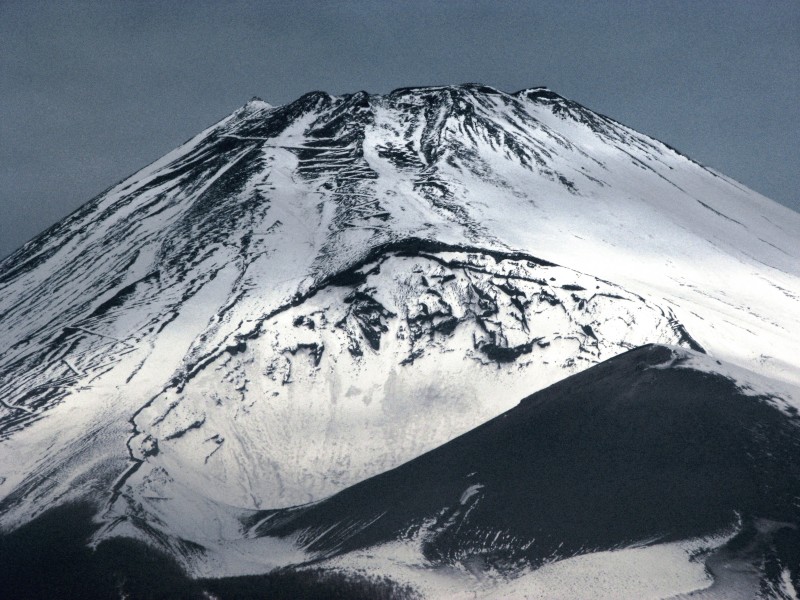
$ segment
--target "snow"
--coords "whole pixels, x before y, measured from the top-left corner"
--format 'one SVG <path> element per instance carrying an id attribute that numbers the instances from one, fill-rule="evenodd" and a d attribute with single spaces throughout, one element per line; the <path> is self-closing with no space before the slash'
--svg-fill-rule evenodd
<path id="1" fill-rule="evenodd" d="M 789 416 L 793 416 L 800 412 L 800 386 L 793 385 L 767 377 L 729 363 L 724 363 L 708 355 L 692 351 L 685 348 L 672 346 L 671 350 L 673 355 L 672 361 L 662 365 L 657 365 L 651 368 L 682 368 L 720 375 L 734 382 L 740 392 L 748 396 L 760 397 L 769 402 Z"/>
<path id="2" fill-rule="evenodd" d="M 659 599 L 708 587 L 712 582 L 702 562 L 690 560 L 691 553 L 707 546 L 705 540 L 629 548 L 614 551 L 589 553 L 551 563 L 507 582 L 487 586 L 476 594 L 476 598 L 511 597 L 528 600 L 554 598 L 570 598 L 576 600 L 616 600 L 620 598 Z M 463 598 L 471 597 L 464 593 Z"/>
<path id="3" fill-rule="evenodd" d="M 0 518 L 0 527 L 14 527 L 53 503 L 86 495 L 105 503 L 115 498 L 107 517 L 136 515 L 158 520 L 165 533 L 206 545 L 212 558 L 191 568 L 201 573 L 257 571 L 281 560 L 256 555 L 289 553 L 244 538 L 236 514 L 314 501 L 418 455 L 504 411 L 530 393 L 631 347 L 650 342 L 672 344 L 686 367 L 722 373 L 747 393 L 763 395 L 788 412 L 799 407 L 800 215 L 613 121 L 559 99 L 543 101 L 465 86 L 425 88 L 366 98 L 368 108 L 339 115 L 352 97 L 320 97 L 305 106 L 273 107 L 257 99 L 114 187 L 0 264 L 0 499 L 14 499 Z M 330 278 L 358 264 L 379 246 L 413 238 L 452 246 L 448 249 L 387 253 L 362 267 L 363 283 L 330 286 Z M 604 565 L 632 560 L 646 573 L 650 552 L 679 552 L 668 547 L 624 550 L 601 558 Z M 485 349 L 496 343 L 500 351 L 523 349 L 509 362 L 491 360 Z M 708 357 L 687 350 L 678 325 L 709 352 Z M 363 333 L 372 326 L 381 341 L 374 349 Z M 574 569 L 606 568 L 575 557 Z M 486 252 L 520 252 L 526 257 L 494 258 Z M 556 565 L 531 579 L 561 576 Z M 525 264 L 529 257 L 561 265 Z M 464 502 L 479 490 L 473 485 L 464 492 Z"/>
<path id="4" fill-rule="evenodd" d="M 480 491 L 484 486 L 480 484 L 475 484 L 468 487 L 462 494 L 459 501 L 462 505 L 466 504 L 470 499 Z"/>
<path id="5" fill-rule="evenodd" d="M 359 353 L 352 354 L 351 343 L 361 337 L 361 323 L 349 313 L 348 288 L 326 288 L 296 308 L 291 308 L 262 323 L 266 335 L 249 341 L 237 355 L 221 354 L 180 391 L 167 390 L 136 418 L 141 434 L 157 438 L 163 455 L 181 455 L 180 479 L 194 478 L 193 488 L 217 501 L 255 508 L 290 506 L 314 500 L 405 461 L 464 432 L 516 404 L 521 397 L 583 367 L 574 357 L 578 350 L 584 361 L 593 363 L 650 340 L 679 341 L 661 310 L 612 285 L 557 267 L 529 267 L 518 263 L 473 259 L 470 268 L 447 268 L 436 260 L 391 256 L 355 290 L 378 303 L 387 311 L 377 352 L 361 339 Z M 518 298 L 527 298 L 531 305 L 522 313 L 502 291 L 497 297 L 498 313 L 481 325 L 475 317 L 473 285 L 493 294 L 506 282 L 513 282 Z M 489 360 L 479 347 L 494 337 L 505 340 L 509 347 L 531 345 L 515 364 L 507 367 Z M 436 330 L 437 320 L 418 330 L 408 322 L 439 310 L 459 323 L 450 335 Z M 466 253 L 441 253 L 438 260 L 468 265 Z M 175 432 L 202 418 L 202 429 L 174 439 Z M 578 296 L 587 298 L 581 313 L 570 313 Z M 161 455 L 147 459 L 153 469 L 161 463 Z M 323 349 L 317 360 L 312 353 L 313 348 Z M 595 340 L 582 327 L 591 326 Z M 469 390 L 462 385 L 465 380 L 473 380 Z M 528 373 L 520 379 L 517 374 L 523 367 Z M 560 287 L 582 287 L 584 292 Z M 225 440 L 220 446 L 210 438 Z M 417 399 L 410 407 L 406 398 Z"/>
<path id="6" fill-rule="evenodd" d="M 556 560 L 534 569 L 526 569 L 511 576 L 489 571 L 474 571 L 466 565 L 434 568 L 424 560 L 415 541 L 393 542 L 322 562 L 319 566 L 335 570 L 385 576 L 397 582 L 411 586 L 427 600 L 513 598 L 523 600 L 542 600 L 556 598 L 596 600 L 630 598 L 659 600 L 708 588 L 713 582 L 702 561 L 692 557 L 706 555 L 729 540 L 731 533 L 722 533 L 718 536 L 661 544 L 635 545 L 611 551 L 592 552 Z"/>

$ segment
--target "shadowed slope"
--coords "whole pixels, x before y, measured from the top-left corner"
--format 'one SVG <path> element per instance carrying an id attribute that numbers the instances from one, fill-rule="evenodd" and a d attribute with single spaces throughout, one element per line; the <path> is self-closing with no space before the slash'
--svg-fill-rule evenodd
<path id="1" fill-rule="evenodd" d="M 453 441 L 402 466 L 350 488 L 325 501 L 307 507 L 264 514 L 256 530 L 263 535 L 295 536 L 309 549 L 327 557 L 399 539 L 418 537 L 423 555 L 432 564 L 474 564 L 503 568 L 548 562 L 554 559 L 646 541 L 662 542 L 707 536 L 757 518 L 796 526 L 800 521 L 796 500 L 800 494 L 800 433 L 797 416 L 781 411 L 771 399 L 744 395 L 733 381 L 719 375 L 680 366 L 691 353 L 660 346 L 645 346 L 607 361 L 530 396 L 513 409 Z M 794 564 L 790 575 L 796 582 L 799 574 Z"/>

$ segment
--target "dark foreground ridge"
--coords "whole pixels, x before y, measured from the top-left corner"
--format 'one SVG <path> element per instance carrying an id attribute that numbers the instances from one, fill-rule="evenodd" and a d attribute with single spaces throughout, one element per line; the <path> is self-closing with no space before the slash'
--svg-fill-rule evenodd
<path id="1" fill-rule="evenodd" d="M 121 598 L 133 600 L 205 600 L 211 597 L 223 600 L 298 600 L 328 600 L 338 598 L 351 600 L 415 600 L 418 596 L 409 588 L 383 578 L 335 573 L 319 569 L 297 570 L 287 568 L 263 575 L 198 580 L 190 579 L 172 557 L 140 541 L 124 538 L 103 541 L 94 550 L 87 544 L 99 526 L 93 522 L 94 508 L 87 503 L 58 506 L 13 532 L 0 537 L 0 598 L 20 600 L 107 600 Z"/>
<path id="2" fill-rule="evenodd" d="M 646 541 L 669 542 L 739 529 L 736 545 L 752 547 L 743 537 L 757 535 L 755 523 L 780 523 L 764 547 L 772 548 L 774 562 L 789 570 L 795 587 L 800 587 L 800 565 L 798 561 L 800 510 L 796 502 L 800 494 L 800 430 L 797 417 L 783 413 L 764 398 L 743 395 L 731 379 L 679 366 L 670 348 L 646 345 L 600 364 L 524 399 L 517 407 L 437 449 L 395 469 L 355 485 L 325 501 L 311 506 L 260 514 L 259 534 L 274 536 L 298 535 L 309 542 L 307 548 L 327 557 L 418 534 L 424 556 L 434 564 L 477 564 L 505 569 Z"/>

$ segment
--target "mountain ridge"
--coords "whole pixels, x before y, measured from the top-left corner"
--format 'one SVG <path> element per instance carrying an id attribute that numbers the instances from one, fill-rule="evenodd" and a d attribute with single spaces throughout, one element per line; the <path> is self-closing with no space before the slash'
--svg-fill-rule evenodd
<path id="1" fill-rule="evenodd" d="M 698 562 L 707 568 L 686 592 L 709 588 L 708 598 L 731 597 L 761 590 L 763 597 L 788 598 L 800 582 L 800 564 L 796 563 L 798 471 L 791 461 L 799 445 L 798 396 L 788 403 L 758 392 L 746 394 L 748 382 L 727 377 L 722 363 L 682 348 L 649 345 L 628 351 L 529 396 L 504 414 L 397 468 L 360 483 L 319 503 L 253 514 L 247 522 L 251 535 L 285 538 L 307 553 L 307 563 L 343 571 L 391 572 L 398 581 L 426 590 L 430 597 L 559 597 L 604 597 L 677 597 Z M 656 571 L 638 575 L 642 566 L 632 549 L 656 553 L 681 543 L 687 548 L 660 567 L 666 576 L 662 581 Z M 582 575 L 550 580 L 540 572 L 591 555 L 599 562 L 578 567 Z M 614 565 L 613 553 L 633 553 L 625 564 Z M 726 570 L 741 573 L 738 578 L 725 575 Z M 432 572 L 451 574 L 437 580 Z M 586 590 L 581 581 L 598 586 Z"/>

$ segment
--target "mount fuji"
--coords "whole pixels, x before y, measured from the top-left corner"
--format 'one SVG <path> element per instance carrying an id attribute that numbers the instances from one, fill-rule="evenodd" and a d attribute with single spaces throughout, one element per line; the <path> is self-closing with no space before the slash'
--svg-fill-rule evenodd
<path id="1" fill-rule="evenodd" d="M 253 576 L 291 567 L 388 576 L 431 598 L 474 593 L 537 597 L 544 588 L 578 598 L 577 587 L 549 587 L 557 581 L 613 578 L 607 597 L 731 597 L 737 589 L 782 599 L 800 586 L 797 545 L 797 412 L 800 408 L 800 215 L 636 131 L 539 86 L 510 94 L 477 83 L 336 96 L 316 91 L 278 108 L 256 98 L 149 166 L 107 190 L 0 262 L 0 528 L 12 537 L 57 507 L 88 503 L 94 520 L 92 546 L 131 537 L 165 553 L 194 579 Z M 641 464 L 626 490 L 625 519 L 608 506 L 618 489 L 596 485 L 597 461 L 609 452 L 616 458 L 609 480 L 621 482 L 625 464 Z M 666 568 L 628 577 L 621 566 L 664 558 Z M 747 565 L 755 574 L 740 581 L 718 576 L 722 565 Z M 696 448 L 696 464 L 673 447 L 702 434 L 710 438 Z M 713 464 L 733 478 L 765 474 L 752 488 L 715 477 Z M 563 451 L 568 433 L 587 436 L 579 451 Z M 649 480 L 657 472 L 676 494 L 666 494 Z M 554 493 L 531 495 L 529 487 L 553 484 Z M 586 523 L 586 509 L 613 516 Z M 419 487 L 415 501 L 403 500 L 407 486 Z M 662 453 L 648 454 L 646 442 L 663 443 Z M 654 462 L 637 463 L 636 446 Z M 668 511 L 697 511 L 682 521 Z M 625 436 L 625 420 L 643 435 Z"/>

